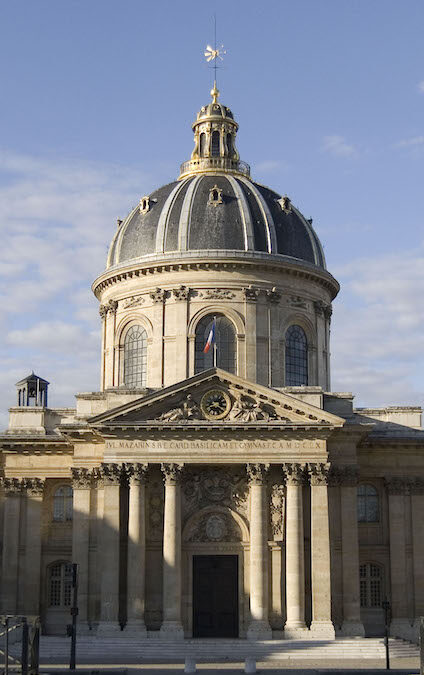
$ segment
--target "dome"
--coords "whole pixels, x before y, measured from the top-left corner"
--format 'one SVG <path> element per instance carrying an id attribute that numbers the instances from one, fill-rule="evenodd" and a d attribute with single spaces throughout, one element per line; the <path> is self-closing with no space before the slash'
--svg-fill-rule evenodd
<path id="1" fill-rule="evenodd" d="M 142 199 L 137 207 L 120 224 L 109 251 L 108 268 L 148 256 L 159 256 L 198 251 L 243 251 L 247 254 L 254 252 L 283 256 L 305 262 L 325 269 L 325 260 L 321 244 L 311 224 L 292 204 L 288 197 L 283 197 L 272 190 L 251 180 L 246 176 L 228 173 L 207 173 L 195 174 L 161 187 Z"/>

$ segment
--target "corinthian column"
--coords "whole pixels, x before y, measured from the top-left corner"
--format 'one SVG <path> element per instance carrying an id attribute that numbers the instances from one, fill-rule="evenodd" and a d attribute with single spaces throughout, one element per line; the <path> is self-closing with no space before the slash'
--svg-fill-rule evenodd
<path id="1" fill-rule="evenodd" d="M 89 545 L 90 523 L 90 502 L 92 482 L 92 475 L 89 469 L 85 468 L 71 468 L 73 483 L 73 518 L 72 541 L 72 562 L 78 563 L 78 599 L 79 609 L 78 632 L 86 632 L 88 629 L 89 573 Z"/>
<path id="2" fill-rule="evenodd" d="M 268 611 L 268 592 L 269 582 L 267 533 L 266 477 L 269 465 L 259 464 L 247 464 L 247 470 L 250 487 L 250 612 L 251 618 L 247 633 L 247 639 L 272 639 L 272 633 L 269 622 Z"/>
<path id="3" fill-rule="evenodd" d="M 38 616 L 40 613 L 40 590 L 41 568 L 41 516 L 44 487 L 45 481 L 35 478 L 31 479 L 24 479 L 23 484 L 26 494 L 26 522 L 25 545 L 25 592 L 23 605 L 25 614 Z"/>
<path id="4" fill-rule="evenodd" d="M 406 551 L 406 530 L 405 507 L 405 497 L 408 486 L 404 480 L 399 478 L 388 478 L 386 483 L 389 499 L 389 519 L 390 553 L 391 592 L 392 618 L 390 628 L 390 634 L 394 637 L 398 637 L 409 640 L 411 636 L 411 628 L 408 616 L 406 585 L 407 574 Z"/>
<path id="5" fill-rule="evenodd" d="M 130 475 L 129 490 L 128 551 L 127 580 L 127 623 L 125 633 L 133 632 L 141 637 L 146 631 L 144 619 L 145 603 L 145 574 L 146 570 L 145 555 L 145 533 L 146 525 L 145 502 L 145 487 L 148 464 L 135 464 L 126 466 Z"/>
<path id="6" fill-rule="evenodd" d="M 336 469 L 332 474 L 333 483 L 340 485 L 341 532 L 342 550 L 343 614 L 342 633 L 346 636 L 365 636 L 364 628 L 360 615 L 359 553 L 358 528 L 357 499 L 358 467 L 353 466 L 347 466 L 340 470 Z"/>
<path id="7" fill-rule="evenodd" d="M 120 487 L 122 479 L 122 466 L 117 464 L 102 464 L 101 474 L 104 484 L 104 503 L 103 524 L 101 530 L 101 547 L 102 555 L 100 613 L 100 620 L 97 633 L 107 634 L 120 631 L 118 612 L 119 612 L 119 570 L 120 534 Z"/>
<path id="8" fill-rule="evenodd" d="M 286 500 L 287 504 L 286 521 L 286 601 L 287 605 L 286 614 L 287 618 L 284 630 L 285 638 L 295 638 L 304 636 L 308 634 L 305 622 L 305 585 L 304 552 L 303 498 L 303 486 L 306 481 L 305 471 L 304 467 L 298 464 L 285 464 L 287 492 Z"/>
<path id="9" fill-rule="evenodd" d="M 164 475 L 165 489 L 164 518 L 163 547 L 163 622 L 160 630 L 162 638 L 167 639 L 183 638 L 184 634 L 181 619 L 181 499 L 180 476 L 183 466 L 175 464 L 162 464 L 162 471 Z"/>
<path id="10" fill-rule="evenodd" d="M 18 568 L 19 534 L 20 530 L 19 526 L 22 485 L 20 479 L 10 478 L 4 478 L 3 482 L 5 490 L 4 525 L 2 567 L 2 614 L 16 614 L 17 610 Z"/>
<path id="11" fill-rule="evenodd" d="M 311 565 L 312 587 L 312 621 L 310 629 L 314 636 L 330 639 L 335 639 L 335 632 L 331 617 L 331 581 L 330 558 L 330 546 L 328 508 L 328 474 L 329 464 L 309 464 L 311 489 Z"/>

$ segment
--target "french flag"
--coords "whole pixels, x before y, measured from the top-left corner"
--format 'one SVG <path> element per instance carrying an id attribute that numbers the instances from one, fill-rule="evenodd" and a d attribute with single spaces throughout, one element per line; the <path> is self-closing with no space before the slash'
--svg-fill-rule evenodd
<path id="1" fill-rule="evenodd" d="M 215 342 L 215 341 L 216 319 L 214 318 L 210 332 L 206 343 L 203 350 L 204 354 L 208 353 L 211 347 Z"/>

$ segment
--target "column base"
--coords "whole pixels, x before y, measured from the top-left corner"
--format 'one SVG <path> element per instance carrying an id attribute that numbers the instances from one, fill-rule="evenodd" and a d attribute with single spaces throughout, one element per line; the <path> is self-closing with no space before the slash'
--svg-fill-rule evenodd
<path id="1" fill-rule="evenodd" d="M 284 627 L 284 639 L 302 639 L 300 638 L 306 639 L 310 636 L 310 632 L 304 623 L 286 623 Z"/>
<path id="2" fill-rule="evenodd" d="M 310 628 L 310 638 L 328 639 L 335 640 L 335 631 L 333 623 L 330 621 L 312 621 Z"/>
<path id="3" fill-rule="evenodd" d="M 121 633 L 121 627 L 119 623 L 114 621 L 99 621 L 97 628 L 97 635 L 100 636 L 116 635 L 117 633 Z"/>
<path id="4" fill-rule="evenodd" d="M 160 638 L 166 640 L 184 640 L 184 631 L 181 622 L 177 621 L 164 621 L 160 629 Z"/>
<path id="5" fill-rule="evenodd" d="M 144 621 L 140 620 L 129 620 L 126 624 L 124 631 L 124 635 L 138 636 L 142 638 L 147 638 L 147 632 L 146 627 Z"/>
<path id="6" fill-rule="evenodd" d="M 249 640 L 272 640 L 272 631 L 270 626 L 267 621 L 263 621 L 255 620 L 250 623 L 247 630 L 246 637 Z"/>
<path id="7" fill-rule="evenodd" d="M 396 637 L 401 638 L 407 640 L 411 640 L 413 629 L 410 622 L 407 618 L 395 618 L 391 620 L 390 629 L 390 637 Z"/>
<path id="8" fill-rule="evenodd" d="M 365 630 L 362 621 L 343 621 L 340 632 L 340 635 L 346 636 L 357 637 L 365 637 Z"/>

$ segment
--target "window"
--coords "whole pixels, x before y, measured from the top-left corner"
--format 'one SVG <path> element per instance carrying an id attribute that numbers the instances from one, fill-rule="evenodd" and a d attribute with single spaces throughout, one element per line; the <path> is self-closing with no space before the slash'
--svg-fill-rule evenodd
<path id="1" fill-rule="evenodd" d="M 380 607 L 382 602 L 383 570 L 379 565 L 371 563 L 368 563 L 360 565 L 360 606 L 367 608 Z"/>
<path id="2" fill-rule="evenodd" d="M 147 351 L 147 334 L 144 328 L 138 324 L 130 327 L 125 337 L 124 350 L 124 384 L 130 388 L 140 388 L 145 387 L 146 383 Z"/>
<path id="3" fill-rule="evenodd" d="M 372 485 L 364 484 L 358 486 L 357 498 L 358 522 L 363 522 L 370 523 L 379 521 L 379 501 L 377 489 Z"/>
<path id="4" fill-rule="evenodd" d="M 72 521 L 73 517 L 73 491 L 70 485 L 62 486 L 56 489 L 53 499 L 53 521 L 58 522 L 63 522 Z"/>
<path id="5" fill-rule="evenodd" d="M 211 155 L 214 156 L 220 156 L 220 135 L 218 131 L 213 131 L 212 136 L 212 140 Z"/>
<path id="6" fill-rule="evenodd" d="M 71 605 L 72 589 L 72 564 L 67 562 L 60 562 L 49 565 L 48 572 L 48 605 L 51 607 L 68 607 Z"/>
<path id="7" fill-rule="evenodd" d="M 206 134 L 205 136 L 205 133 L 201 133 L 200 136 L 200 156 L 203 157 L 205 156 Z"/>
<path id="8" fill-rule="evenodd" d="M 229 132 L 226 137 L 227 139 L 227 148 L 228 156 L 231 157 L 232 157 L 233 153 L 233 139 L 231 134 Z"/>
<path id="9" fill-rule="evenodd" d="M 236 373 L 236 336 L 234 327 L 231 321 L 223 315 L 217 314 L 216 319 L 215 341 L 216 351 L 216 366 L 232 373 Z M 199 321 L 196 328 L 195 349 L 195 374 L 210 368 L 214 367 L 214 348 L 213 344 L 206 354 L 203 351 L 207 342 L 214 320 L 214 315 L 208 315 Z"/>
<path id="10" fill-rule="evenodd" d="M 285 386 L 299 386 L 308 384 L 308 348 L 307 339 L 304 331 L 299 325 L 291 325 L 286 332 L 285 351 Z"/>

